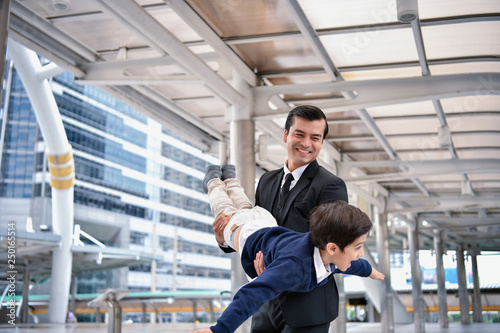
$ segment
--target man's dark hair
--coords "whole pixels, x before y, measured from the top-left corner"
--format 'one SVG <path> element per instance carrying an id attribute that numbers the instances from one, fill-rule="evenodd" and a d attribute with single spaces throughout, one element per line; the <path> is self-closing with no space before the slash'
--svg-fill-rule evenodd
<path id="1" fill-rule="evenodd" d="M 323 250 L 328 243 L 333 242 L 344 252 L 345 247 L 353 243 L 359 237 L 369 233 L 373 225 L 368 216 L 358 208 L 349 204 L 342 200 L 338 200 L 333 202 L 320 205 L 316 207 L 311 211 L 310 218 L 310 225 L 311 237 L 313 245 Z"/>
<path id="2" fill-rule="evenodd" d="M 285 124 L 285 129 L 288 133 L 294 121 L 295 117 L 300 117 L 305 119 L 309 121 L 322 120 L 322 118 L 325 122 L 325 128 L 323 136 L 323 141 L 327 135 L 329 130 L 327 120 L 325 115 L 321 109 L 317 107 L 309 105 L 301 105 L 291 110 L 288 115 Z"/>

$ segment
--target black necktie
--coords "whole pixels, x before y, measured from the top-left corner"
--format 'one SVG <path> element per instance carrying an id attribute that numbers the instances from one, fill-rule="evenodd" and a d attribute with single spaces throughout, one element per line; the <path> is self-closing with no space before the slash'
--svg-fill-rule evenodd
<path id="1" fill-rule="evenodd" d="M 285 178 L 285 182 L 282 187 L 281 192 L 281 197 L 279 198 L 283 198 L 289 191 L 291 183 L 294 179 L 293 175 L 290 173 L 288 173 Z"/>

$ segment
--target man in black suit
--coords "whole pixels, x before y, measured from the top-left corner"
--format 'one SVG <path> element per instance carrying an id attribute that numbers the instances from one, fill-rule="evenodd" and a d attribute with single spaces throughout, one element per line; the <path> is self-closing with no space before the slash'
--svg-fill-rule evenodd
<path id="1" fill-rule="evenodd" d="M 317 107 L 305 105 L 294 108 L 288 115 L 285 125 L 284 141 L 287 145 L 288 158 L 283 168 L 267 172 L 260 178 L 255 197 L 255 204 L 269 210 L 276 219 L 279 225 L 300 232 L 309 232 L 308 218 L 310 211 L 317 205 L 338 200 L 348 201 L 347 189 L 344 181 L 319 165 L 316 159 L 322 148 L 323 141 L 328 133 L 328 127 L 325 114 Z M 296 293 L 288 292 L 265 304 L 260 309 L 252 318 L 252 333 L 270 333 L 274 332 L 299 333 L 328 333 L 330 322 L 338 316 L 338 292 L 334 278 L 329 283 L 308 293 Z M 219 229 L 223 227 L 222 219 L 217 219 L 214 223 L 214 231 L 216 235 L 221 234 Z M 285 179 L 288 174 L 294 175 L 288 182 Z M 220 236 L 216 236 L 217 240 L 222 244 Z"/>

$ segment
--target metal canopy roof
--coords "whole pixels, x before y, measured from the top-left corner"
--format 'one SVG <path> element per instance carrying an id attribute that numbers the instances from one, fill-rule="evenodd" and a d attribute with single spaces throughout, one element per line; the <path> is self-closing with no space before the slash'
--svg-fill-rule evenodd
<path id="1" fill-rule="evenodd" d="M 80 84 L 96 85 L 164 124 L 173 127 L 202 149 L 217 152 L 217 142 L 229 140 L 228 108 L 252 102 L 256 127 L 257 163 L 263 170 L 280 167 L 287 156 L 283 141 L 284 119 L 290 109 L 300 104 L 312 104 L 323 108 L 329 120 L 330 132 L 325 141 L 320 163 L 346 180 L 350 191 L 402 221 L 420 223 L 422 247 L 432 247 L 433 230 L 443 231 L 445 243 L 452 247 L 461 242 L 469 249 L 500 250 L 500 2 L 492 0 L 418 0 L 418 19 L 408 23 L 397 22 L 396 0 L 306 0 L 165 0 L 88 0 L 70 1 L 68 10 L 57 10 L 49 0 L 19 0 L 11 2 L 9 37 L 23 44 L 72 73 Z M 391 225 L 393 247 L 403 245 L 407 229 L 395 222 Z M 236 76 L 252 87 L 253 101 L 249 101 L 230 83 Z"/>
<path id="2" fill-rule="evenodd" d="M 22 274 L 27 270 L 30 275 L 30 280 L 34 280 L 38 283 L 43 283 L 50 277 L 52 268 L 52 250 L 60 246 L 60 236 L 50 233 L 41 233 L 29 232 L 17 230 L 12 234 L 12 229 L 0 228 L 0 253 L 7 254 L 15 254 L 15 260 L 2 261 L 0 264 L 1 271 L 0 276 L 4 280 L 12 274 Z M 73 274 L 78 275 L 81 271 L 101 270 L 133 266 L 149 263 L 155 260 L 163 261 L 163 256 L 151 253 L 134 251 L 126 249 L 111 247 L 102 248 L 94 245 L 86 245 L 83 246 L 73 245 L 71 249 L 73 255 L 72 268 Z M 12 242 L 15 242 L 15 247 L 12 246 Z"/>

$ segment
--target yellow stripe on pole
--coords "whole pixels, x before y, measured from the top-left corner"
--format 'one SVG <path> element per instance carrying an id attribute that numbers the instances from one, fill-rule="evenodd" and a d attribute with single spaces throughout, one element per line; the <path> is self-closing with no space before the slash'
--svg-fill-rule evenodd
<path id="1" fill-rule="evenodd" d="M 49 169 L 51 177 L 50 181 L 50 185 L 54 188 L 59 189 L 68 189 L 74 185 L 74 180 L 75 176 L 74 171 L 74 163 L 71 146 L 68 153 L 61 155 L 53 155 L 47 154 L 47 158 L 49 162 Z"/>
<path id="2" fill-rule="evenodd" d="M 73 177 L 65 180 L 61 180 L 55 179 L 51 177 L 50 181 L 50 185 L 54 188 L 59 189 L 67 189 L 73 186 L 74 184 L 74 175 Z"/>

